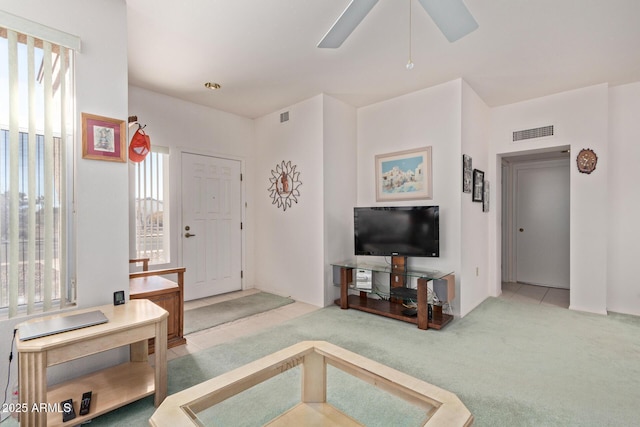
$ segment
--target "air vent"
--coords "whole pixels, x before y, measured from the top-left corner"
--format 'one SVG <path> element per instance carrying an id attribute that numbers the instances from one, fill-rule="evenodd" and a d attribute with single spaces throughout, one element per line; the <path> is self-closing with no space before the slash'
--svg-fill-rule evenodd
<path id="1" fill-rule="evenodd" d="M 289 112 L 287 111 L 280 114 L 280 121 L 281 123 L 285 122 L 289 120 Z"/>
<path id="2" fill-rule="evenodd" d="M 518 141 L 530 139 L 550 136 L 554 136 L 554 125 L 519 131 L 513 131 L 513 142 Z"/>

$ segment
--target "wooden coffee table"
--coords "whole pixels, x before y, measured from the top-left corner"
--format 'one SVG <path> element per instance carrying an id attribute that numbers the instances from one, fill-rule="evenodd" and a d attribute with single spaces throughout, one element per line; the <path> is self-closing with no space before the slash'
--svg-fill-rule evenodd
<path id="1" fill-rule="evenodd" d="M 443 426 L 470 426 L 473 422 L 473 416 L 455 394 L 420 380 L 332 344 L 322 341 L 304 341 L 187 389 L 167 397 L 150 419 L 150 425 L 158 427 L 201 425 L 198 414 L 227 399 L 292 368 L 300 366 L 302 371 L 301 402 L 265 425 L 272 426 L 361 426 L 357 421 L 326 402 L 327 364 L 335 367 L 389 393 L 404 399 L 425 410 L 426 427 Z"/>

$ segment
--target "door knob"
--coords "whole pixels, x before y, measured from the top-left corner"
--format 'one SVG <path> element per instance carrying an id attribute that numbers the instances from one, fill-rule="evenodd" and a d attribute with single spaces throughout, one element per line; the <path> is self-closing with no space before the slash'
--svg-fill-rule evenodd
<path id="1" fill-rule="evenodd" d="M 524 231 L 524 228 L 520 228 L 519 231 L 522 232 Z"/>
<path id="2" fill-rule="evenodd" d="M 184 236 L 186 237 L 184 238 L 187 238 L 195 236 L 195 234 L 192 234 L 187 232 Z"/>

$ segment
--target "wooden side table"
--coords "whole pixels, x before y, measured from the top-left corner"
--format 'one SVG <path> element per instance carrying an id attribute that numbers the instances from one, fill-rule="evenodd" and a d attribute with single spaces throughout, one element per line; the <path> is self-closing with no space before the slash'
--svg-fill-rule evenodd
<path id="1" fill-rule="evenodd" d="M 130 299 L 147 299 L 155 303 L 169 312 L 168 323 L 168 349 L 177 346 L 187 343 L 183 335 L 184 324 L 184 299 L 183 295 L 184 277 L 185 267 L 169 269 L 148 271 L 144 271 L 130 274 Z M 177 283 L 167 279 L 160 275 L 177 274 L 178 278 Z M 149 354 L 153 353 L 155 348 L 153 340 L 149 341 Z"/>
<path id="2" fill-rule="evenodd" d="M 108 319 L 106 323 L 35 339 L 23 341 L 18 338 L 17 345 L 19 364 L 19 402 L 29 408 L 46 404 L 53 408 L 68 398 L 73 398 L 75 411 L 77 415 L 82 394 L 85 390 L 93 392 L 90 414 L 76 417 L 72 422 L 62 424 L 62 413 L 49 413 L 45 410 L 20 413 L 20 425 L 24 427 L 58 426 L 79 424 L 146 396 L 154 395 L 154 403 L 157 408 L 167 395 L 167 364 L 166 360 L 167 338 L 167 311 L 148 300 L 140 299 L 118 306 L 108 305 L 73 311 L 28 321 L 35 322 L 50 318 L 72 315 L 97 310 L 101 310 Z M 130 361 L 52 386 L 48 388 L 46 371 L 48 367 L 126 345 L 130 346 Z M 155 362 L 153 368 L 148 362 L 148 338 L 155 338 Z"/>

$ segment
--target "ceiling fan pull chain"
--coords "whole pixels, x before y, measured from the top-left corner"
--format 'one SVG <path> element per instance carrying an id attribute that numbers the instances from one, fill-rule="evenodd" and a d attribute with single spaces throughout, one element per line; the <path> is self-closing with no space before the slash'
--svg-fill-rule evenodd
<path id="1" fill-rule="evenodd" d="M 414 64 L 412 61 L 412 54 L 411 56 L 412 50 L 412 8 L 411 1 L 413 0 L 409 0 L 409 57 L 408 61 L 406 65 L 407 70 L 411 70 L 414 68 Z"/>

